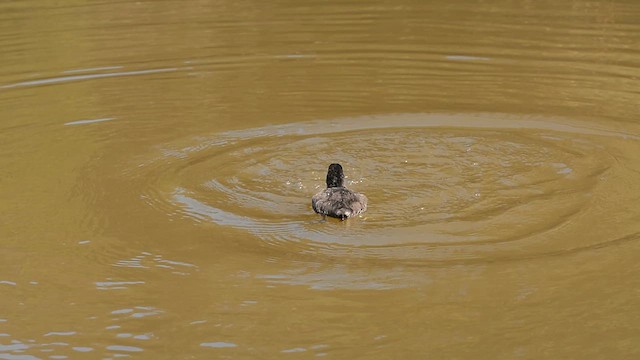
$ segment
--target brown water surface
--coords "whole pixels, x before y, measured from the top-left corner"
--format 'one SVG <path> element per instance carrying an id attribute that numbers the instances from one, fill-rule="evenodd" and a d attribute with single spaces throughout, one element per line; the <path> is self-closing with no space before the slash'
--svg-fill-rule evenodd
<path id="1" fill-rule="evenodd" d="M 640 359 L 640 2 L 634 1 L 341 1 L 85 1 L 0 1 L 0 359 L 230 358 L 237 359 L 324 358 L 347 359 Z M 344 165 L 348 186 L 369 196 L 369 211 L 350 221 L 324 221 L 311 210 L 310 197 L 322 188 L 326 169 L 332 161 Z"/>

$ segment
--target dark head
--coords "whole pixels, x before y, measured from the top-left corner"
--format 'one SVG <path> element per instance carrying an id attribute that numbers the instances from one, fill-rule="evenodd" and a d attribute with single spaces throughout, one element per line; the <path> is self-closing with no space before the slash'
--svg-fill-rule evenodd
<path id="1" fill-rule="evenodd" d="M 334 163 L 329 166 L 327 175 L 326 179 L 326 183 L 328 188 L 335 187 L 342 187 L 344 182 L 344 175 L 343 170 L 341 164 Z"/>

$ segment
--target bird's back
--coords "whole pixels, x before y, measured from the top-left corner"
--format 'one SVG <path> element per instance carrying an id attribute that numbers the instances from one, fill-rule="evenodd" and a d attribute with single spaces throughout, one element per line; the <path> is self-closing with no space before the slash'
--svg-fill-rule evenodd
<path id="1" fill-rule="evenodd" d="M 318 193 L 312 197 L 312 206 L 315 212 L 324 215 L 344 219 L 355 216 L 365 211 L 367 207 L 367 199 L 365 195 L 354 192 L 344 187 L 330 187 Z"/>

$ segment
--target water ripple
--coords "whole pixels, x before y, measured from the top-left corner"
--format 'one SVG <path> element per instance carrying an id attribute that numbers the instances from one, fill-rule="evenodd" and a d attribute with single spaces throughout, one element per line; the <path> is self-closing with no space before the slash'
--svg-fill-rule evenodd
<path id="1" fill-rule="evenodd" d="M 270 247 L 307 254 L 425 262 L 460 261 L 517 258 L 571 251 L 614 242 L 640 230 L 635 228 L 622 228 L 614 235 L 577 240 L 564 234 L 603 216 L 602 209 L 614 205 L 611 193 L 621 172 L 637 171 L 635 163 L 621 161 L 640 143 L 636 134 L 579 121 L 491 114 L 398 114 L 292 124 L 220 133 L 163 145 L 152 154 L 137 158 L 130 174 L 148 182 L 139 198 L 168 215 L 193 219 L 198 224 L 212 224 L 246 230 Z M 309 197 L 322 188 L 327 164 L 337 161 L 344 163 L 348 187 L 367 194 L 371 203 L 369 211 L 357 219 L 345 222 L 323 221 L 310 210 Z"/>
<path id="2" fill-rule="evenodd" d="M 128 71 L 105 73 L 99 73 L 80 75 L 61 76 L 29 81 L 24 81 L 0 86 L 0 89 L 9 89 L 23 87 L 46 85 L 53 84 L 86 80 L 104 78 L 118 77 L 142 75 L 159 73 L 174 72 L 180 70 L 179 68 L 162 68 L 158 69 L 153 69 L 132 71 Z"/>

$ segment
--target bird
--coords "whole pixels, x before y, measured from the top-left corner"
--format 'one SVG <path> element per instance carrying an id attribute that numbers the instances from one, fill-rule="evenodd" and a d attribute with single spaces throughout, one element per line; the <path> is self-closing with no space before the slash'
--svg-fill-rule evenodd
<path id="1" fill-rule="evenodd" d="M 319 192 L 312 197 L 312 207 L 315 212 L 324 216 L 328 216 L 344 220 L 348 218 L 353 217 L 367 210 L 367 197 L 363 194 L 352 191 L 348 189 L 344 186 L 344 174 L 342 166 L 337 163 L 333 163 L 329 166 L 326 178 L 326 184 L 327 188 Z"/>

